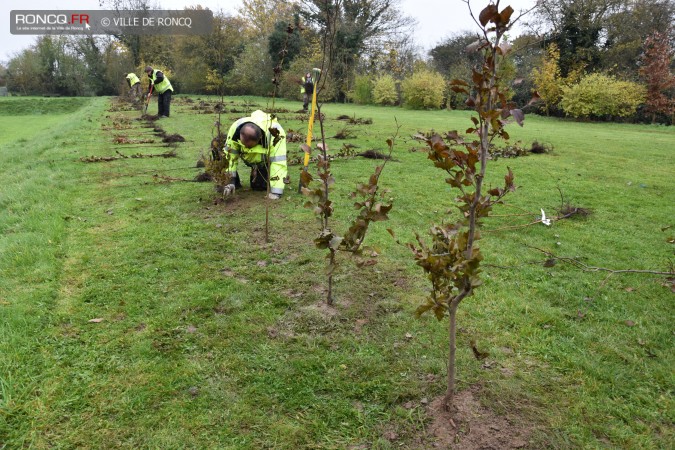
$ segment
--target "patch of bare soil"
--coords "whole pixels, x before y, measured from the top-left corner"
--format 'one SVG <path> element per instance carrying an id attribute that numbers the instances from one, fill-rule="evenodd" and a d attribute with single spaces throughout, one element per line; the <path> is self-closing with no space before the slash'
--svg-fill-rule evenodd
<path id="1" fill-rule="evenodd" d="M 306 306 L 301 309 L 307 312 L 315 314 L 324 319 L 329 319 L 334 317 L 338 315 L 339 311 L 333 306 L 327 305 L 325 301 L 322 301 L 312 304 Z"/>
<path id="2" fill-rule="evenodd" d="M 473 386 L 455 395 L 453 410 L 449 412 L 445 411 L 442 406 L 443 397 L 436 398 L 427 406 L 427 414 L 432 420 L 432 424 L 427 428 L 428 438 L 433 444 L 433 448 L 460 450 L 496 450 L 525 448 L 528 444 L 528 439 L 534 428 L 510 421 L 507 417 L 497 415 L 480 403 L 479 398 L 480 386 Z"/>

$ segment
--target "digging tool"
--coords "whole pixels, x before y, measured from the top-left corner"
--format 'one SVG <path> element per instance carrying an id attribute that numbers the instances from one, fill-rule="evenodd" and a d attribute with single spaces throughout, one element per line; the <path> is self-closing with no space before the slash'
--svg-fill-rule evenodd
<path id="1" fill-rule="evenodd" d="M 318 68 L 313 68 L 314 90 L 313 88 L 311 109 L 306 140 L 306 144 L 308 148 L 304 155 L 303 168 L 303 172 L 307 172 L 310 156 L 312 137 L 312 133 L 316 108 L 316 102 L 318 83 L 322 71 Z M 303 185 L 302 181 L 302 177 L 300 177 L 298 191 L 298 193 L 302 193 L 302 189 Z"/>
<path id="2" fill-rule="evenodd" d="M 151 84 L 149 90 L 147 97 L 147 98 L 142 116 L 145 116 L 147 113 L 147 111 L 151 98 L 154 85 L 155 84 Z"/>

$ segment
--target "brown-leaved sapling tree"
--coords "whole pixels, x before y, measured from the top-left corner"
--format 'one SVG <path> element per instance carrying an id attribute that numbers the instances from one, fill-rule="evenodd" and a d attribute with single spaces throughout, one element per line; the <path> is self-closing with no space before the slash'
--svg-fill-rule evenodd
<path id="1" fill-rule="evenodd" d="M 433 226 L 430 231 L 432 241 L 428 244 L 417 234 L 417 244 L 407 244 L 419 265 L 431 279 L 431 292 L 426 302 L 417 309 L 418 316 L 431 310 L 439 321 L 449 315 L 449 342 L 447 388 L 443 404 L 447 410 L 452 406 L 455 388 L 456 314 L 461 301 L 473 294 L 475 288 L 481 285 L 481 263 L 483 256 L 476 242 L 480 239 L 481 220 L 489 215 L 494 205 L 500 203 L 506 194 L 515 190 L 513 173 L 509 168 L 502 187 L 486 188 L 484 184 L 489 157 L 489 148 L 495 139 L 510 139 L 505 127 L 511 118 L 522 126 L 524 117 L 523 112 L 503 94 L 507 88 L 498 76 L 500 63 L 510 50 L 510 46 L 504 38 L 505 34 L 519 18 L 512 20 L 513 9 L 509 6 L 499 11 L 499 1 L 491 3 L 481 11 L 476 19 L 467 0 L 471 16 L 480 27 L 482 37 L 469 47 L 482 54 L 480 66 L 473 68 L 471 83 L 456 79 L 451 82 L 452 91 L 468 95 L 467 104 L 477 113 L 471 117 L 473 125 L 465 131 L 471 137 L 466 140 L 455 130 L 442 136 L 435 134 L 430 137 L 420 135 L 415 137 L 428 144 L 428 157 L 435 166 L 446 173 L 445 182 L 457 191 L 456 204 L 461 216 L 453 222 Z"/>
<path id="2" fill-rule="evenodd" d="M 334 205 L 329 193 L 336 181 L 331 171 L 331 165 L 324 127 L 324 116 L 321 112 L 321 103 L 316 103 L 316 114 L 320 127 L 319 135 L 321 143 L 317 145 L 320 151 L 317 160 L 317 181 L 306 169 L 301 172 L 301 192 L 308 197 L 305 207 L 313 209 L 319 220 L 321 229 L 318 237 L 313 240 L 318 249 L 328 249 L 326 270 L 327 282 L 326 303 L 331 306 L 334 302 L 333 291 L 333 277 L 337 262 L 336 257 L 338 251 L 345 251 L 357 256 L 357 265 L 372 264 L 374 260 L 361 259 L 364 249 L 363 244 L 371 222 L 387 220 L 392 204 L 385 199 L 387 191 L 380 189 L 379 182 L 381 174 L 393 151 L 394 139 L 388 139 L 389 156 L 381 165 L 377 166 L 367 183 L 359 183 L 350 196 L 359 199 L 353 206 L 359 211 L 344 235 L 340 236 L 333 231 L 330 219 L 333 215 Z M 336 36 L 339 22 L 337 12 L 341 3 L 337 1 L 334 6 L 329 0 L 321 10 L 322 18 L 322 33 L 323 61 L 320 70 L 322 74 L 328 74 L 337 54 L 336 45 Z M 319 94 L 326 84 L 327 76 L 322 76 L 315 95 Z M 306 154 L 311 154 L 311 147 L 305 142 L 301 147 Z"/>

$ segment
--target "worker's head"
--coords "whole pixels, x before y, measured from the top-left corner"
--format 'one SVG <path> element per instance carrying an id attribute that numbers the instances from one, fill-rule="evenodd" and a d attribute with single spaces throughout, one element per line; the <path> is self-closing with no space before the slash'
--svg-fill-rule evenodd
<path id="1" fill-rule="evenodd" d="M 261 142 L 262 134 L 262 130 L 258 126 L 253 123 L 249 122 L 241 126 L 239 140 L 245 147 L 249 149 L 254 147 Z"/>
<path id="2" fill-rule="evenodd" d="M 144 71 L 149 75 L 153 72 L 153 68 L 150 66 L 146 66 Z"/>

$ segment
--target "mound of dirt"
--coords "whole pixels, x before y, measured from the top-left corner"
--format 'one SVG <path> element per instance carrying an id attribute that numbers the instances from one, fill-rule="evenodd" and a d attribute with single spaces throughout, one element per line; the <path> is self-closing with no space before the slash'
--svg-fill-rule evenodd
<path id="1" fill-rule="evenodd" d="M 205 182 L 212 181 L 212 179 L 211 175 L 205 172 L 202 172 L 194 178 L 194 181 L 197 182 Z"/>
<path id="2" fill-rule="evenodd" d="M 358 153 L 355 155 L 371 159 L 378 159 L 391 160 L 392 158 L 388 155 L 386 155 L 376 150 L 371 149 L 364 152 Z"/>
<path id="3" fill-rule="evenodd" d="M 533 141 L 531 147 L 530 152 L 536 154 L 542 154 L 551 153 L 553 149 L 551 145 L 549 144 L 542 144 L 537 141 Z"/>
<path id="4" fill-rule="evenodd" d="M 185 142 L 185 138 L 182 135 L 178 134 L 171 134 L 173 135 L 168 135 L 163 138 L 162 142 L 166 143 Z"/>
<path id="5" fill-rule="evenodd" d="M 529 437 L 533 429 L 529 427 L 514 423 L 506 417 L 499 416 L 481 404 L 478 398 L 480 387 L 472 385 L 472 387 L 456 394 L 454 400 L 454 411 L 446 412 L 442 406 L 442 397 L 433 400 L 427 408 L 427 414 L 432 418 L 433 422 L 428 428 L 429 438 L 434 440 L 437 448 L 448 448 L 465 450 L 514 449 L 525 448 L 528 444 Z"/>

